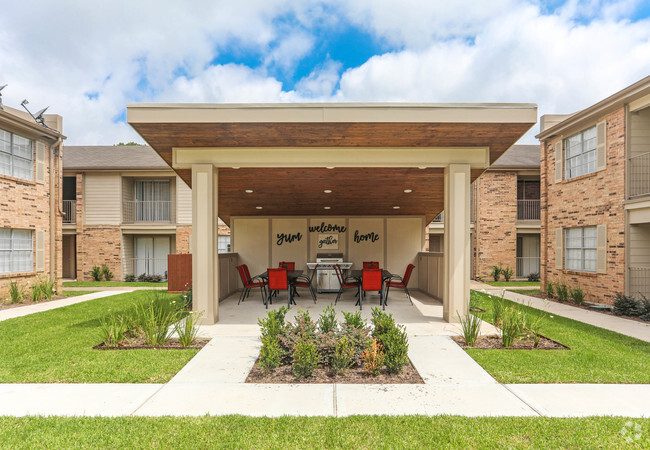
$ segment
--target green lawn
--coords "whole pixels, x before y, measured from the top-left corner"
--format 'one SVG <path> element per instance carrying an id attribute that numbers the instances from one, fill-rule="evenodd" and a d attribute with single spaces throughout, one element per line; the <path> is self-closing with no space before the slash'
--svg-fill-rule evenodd
<path id="1" fill-rule="evenodd" d="M 540 294 L 542 290 L 538 289 L 506 289 L 509 291 L 524 295 L 529 294 Z"/>
<path id="2" fill-rule="evenodd" d="M 304 418 L 297 417 L 259 418 L 237 416 L 205 417 L 181 417 L 144 418 L 138 417 L 108 418 L 74 418 L 52 417 L 0 418 L 0 446 L 10 448 L 271 448 L 363 448 L 648 448 L 650 444 L 650 419 L 629 419 L 617 417 L 583 418 L 471 418 L 451 416 L 424 417 L 420 416 L 391 417 L 387 416 L 357 416 L 341 418 L 322 417 Z M 628 421 L 642 428 L 639 439 L 628 444 L 621 432 Z"/>
<path id="3" fill-rule="evenodd" d="M 101 291 L 70 291 L 64 290 L 59 294 L 62 296 L 70 297 L 71 296 L 79 296 L 93 293 L 100 292 Z"/>
<path id="4" fill-rule="evenodd" d="M 539 287 L 541 282 L 517 281 L 508 281 L 510 282 L 502 281 L 495 282 L 493 281 L 486 281 L 483 283 L 496 287 L 523 287 L 530 286 Z"/>
<path id="5" fill-rule="evenodd" d="M 157 283 L 151 282 L 130 282 L 108 281 L 68 281 L 63 283 L 63 287 L 167 287 L 167 282 L 161 282 Z"/>
<path id="6" fill-rule="evenodd" d="M 571 348 L 571 350 L 534 351 L 524 350 L 467 350 L 468 354 L 500 382 L 505 383 L 647 383 L 650 372 L 650 343 L 559 316 L 548 315 L 540 333 Z M 490 322 L 491 304 L 490 295 L 476 291 L 472 291 L 473 304 L 487 311 L 478 315 Z M 521 305 L 522 310 L 535 315 L 541 314 L 541 311 Z"/>
<path id="7" fill-rule="evenodd" d="M 109 351 L 92 350 L 92 346 L 100 343 L 99 327 L 100 321 L 109 314 L 124 310 L 146 300 L 151 291 L 137 291 L 89 301 L 70 306 L 0 322 L 0 383 L 159 383 L 169 381 L 199 350 L 131 350 Z"/>

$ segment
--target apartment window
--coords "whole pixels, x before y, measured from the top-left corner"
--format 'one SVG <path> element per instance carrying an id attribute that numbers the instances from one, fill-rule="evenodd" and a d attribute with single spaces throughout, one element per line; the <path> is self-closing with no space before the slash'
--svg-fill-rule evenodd
<path id="1" fill-rule="evenodd" d="M 135 181 L 135 220 L 146 222 L 170 222 L 170 181 Z"/>
<path id="2" fill-rule="evenodd" d="M 596 149 L 597 145 L 596 127 L 592 127 L 580 133 L 565 139 L 565 179 L 569 179 L 595 172 L 597 155 Z"/>
<path id="3" fill-rule="evenodd" d="M 594 226 L 587 227 L 567 228 L 565 231 L 566 269 L 579 271 L 596 272 L 597 264 L 597 228 Z"/>
<path id="4" fill-rule="evenodd" d="M 33 271 L 33 232 L 30 230 L 6 229 L 0 229 L 0 274 L 24 273 Z"/>
<path id="5" fill-rule="evenodd" d="M 219 236 L 218 237 L 218 253 L 229 253 L 230 251 L 230 236 L 228 235 L 221 235 Z"/>
<path id="6" fill-rule="evenodd" d="M 0 175 L 5 175 L 32 181 L 33 179 L 33 141 L 28 139 L 0 129 Z"/>

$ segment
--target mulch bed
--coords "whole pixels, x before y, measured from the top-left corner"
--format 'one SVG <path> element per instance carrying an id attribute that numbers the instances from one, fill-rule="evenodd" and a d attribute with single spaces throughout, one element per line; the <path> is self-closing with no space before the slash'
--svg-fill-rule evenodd
<path id="1" fill-rule="evenodd" d="M 541 336 L 537 347 L 535 349 L 533 340 L 515 340 L 512 347 L 504 347 L 501 340 L 501 337 L 497 335 L 491 335 L 487 336 L 480 336 L 473 347 L 468 347 L 465 343 L 463 336 L 453 336 L 452 339 L 460 346 L 464 349 L 504 349 L 527 350 L 569 350 L 570 348 L 548 338 Z"/>
<path id="2" fill-rule="evenodd" d="M 103 343 L 94 346 L 93 349 L 100 350 L 123 350 L 146 349 L 176 350 L 191 349 L 202 349 L 209 341 L 209 339 L 196 339 L 193 345 L 186 347 L 181 346 L 178 339 L 174 338 L 169 339 L 164 346 L 147 346 L 143 338 L 136 338 L 127 342 L 123 345 L 117 346 L 118 347 L 107 346 Z"/>
<path id="3" fill-rule="evenodd" d="M 330 384 L 334 383 L 341 384 L 425 384 L 417 371 L 414 367 L 409 358 L 409 363 L 400 374 L 388 374 L 384 368 L 379 375 L 374 377 L 368 374 L 363 367 L 354 367 L 348 370 L 345 374 L 339 375 L 332 374 L 330 368 L 317 368 L 312 376 L 307 378 L 296 378 L 293 374 L 291 365 L 281 366 L 274 371 L 269 373 L 264 373 L 263 369 L 258 365 L 259 357 L 247 378 L 246 383 L 296 384 Z"/>

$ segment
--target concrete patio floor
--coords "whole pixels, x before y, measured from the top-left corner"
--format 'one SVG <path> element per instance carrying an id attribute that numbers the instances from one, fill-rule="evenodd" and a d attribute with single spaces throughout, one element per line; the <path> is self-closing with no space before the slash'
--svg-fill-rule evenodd
<path id="1" fill-rule="evenodd" d="M 459 326 L 442 321 L 442 303 L 419 292 L 413 292 L 414 307 L 410 305 L 402 292 L 391 293 L 387 310 L 408 329 L 410 347 L 409 356 L 425 383 L 420 385 L 280 384 L 246 384 L 245 380 L 260 350 L 258 318 L 266 314 L 258 293 L 237 306 L 237 294 L 220 303 L 220 324 L 201 327 L 200 335 L 214 338 L 167 384 L 0 384 L 0 415 L 123 416 L 189 416 L 239 414 L 254 416 L 344 416 L 358 414 L 402 415 L 406 414 L 484 416 L 567 416 L 616 415 L 635 417 L 650 417 L 650 385 L 506 385 L 498 383 L 449 337 L 459 333 Z M 314 319 L 335 298 L 332 294 L 320 295 L 316 306 L 305 292 L 287 317 L 291 320 L 298 308 L 308 310 Z M 347 293 L 336 310 L 355 311 L 353 294 Z M 378 295 L 364 305 L 363 316 L 369 319 L 371 306 L 378 305 Z M 496 330 L 485 323 L 481 331 L 490 334 Z M 275 307 L 286 303 L 277 300 Z"/>

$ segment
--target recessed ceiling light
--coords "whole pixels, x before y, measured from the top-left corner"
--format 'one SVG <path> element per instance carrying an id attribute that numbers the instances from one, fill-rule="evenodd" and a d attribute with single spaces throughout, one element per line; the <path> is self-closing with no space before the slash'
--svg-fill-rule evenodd
<path id="1" fill-rule="evenodd" d="M 393 206 L 393 209 L 400 209 L 400 206 Z"/>
<path id="2" fill-rule="evenodd" d="M 323 192 L 328 194 L 332 192 L 332 190 L 327 189 L 323 191 Z"/>
<path id="3" fill-rule="evenodd" d="M 232 167 L 232 169 L 240 169 L 240 167 Z"/>
<path id="4" fill-rule="evenodd" d="M 330 206 L 326 206 L 325 205 L 324 209 L 328 210 L 332 208 Z"/>
<path id="5" fill-rule="evenodd" d="M 264 208 L 261 206 L 256 206 L 256 209 L 260 210 Z"/>
<path id="6" fill-rule="evenodd" d="M 326 169 L 333 169 L 336 167 L 329 166 L 331 167 L 326 167 Z"/>
<path id="7" fill-rule="evenodd" d="M 245 190 L 246 193 L 253 193 L 254 191 L 250 189 Z"/>
<path id="8" fill-rule="evenodd" d="M 428 167 L 424 166 L 420 166 L 417 168 L 421 169 L 425 169 Z"/>
<path id="9" fill-rule="evenodd" d="M 410 189 L 406 189 L 402 192 L 406 193 L 410 193 L 413 191 Z"/>

